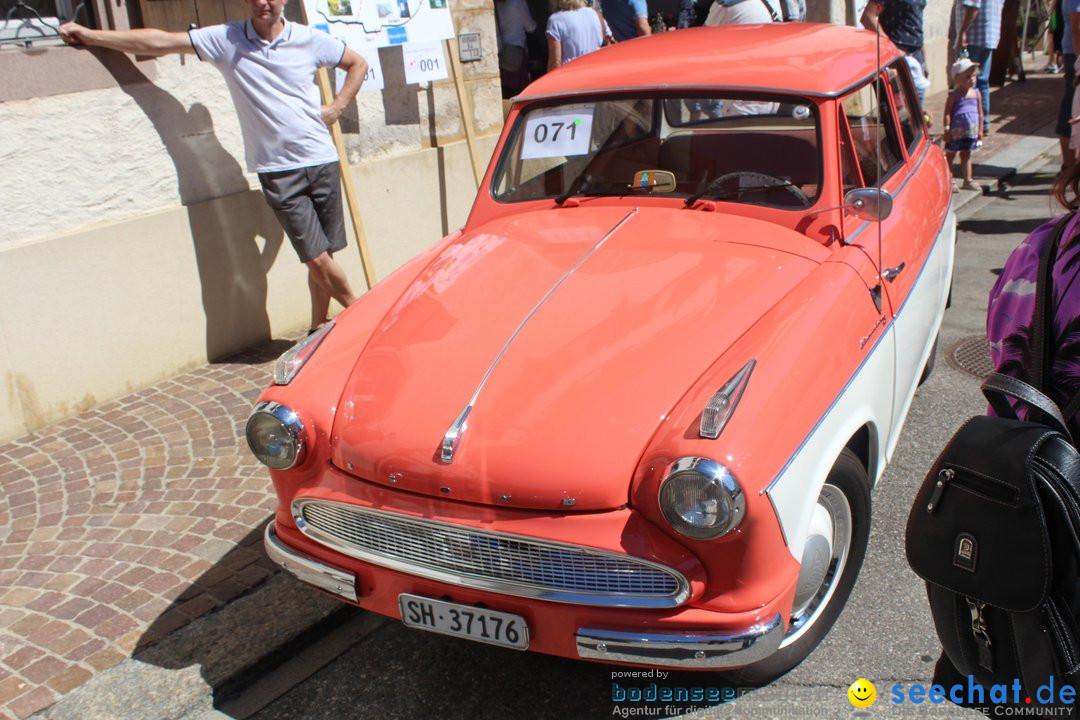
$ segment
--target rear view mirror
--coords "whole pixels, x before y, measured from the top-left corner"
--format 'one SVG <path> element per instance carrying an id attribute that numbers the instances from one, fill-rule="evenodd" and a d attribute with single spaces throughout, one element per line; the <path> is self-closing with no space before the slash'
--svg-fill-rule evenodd
<path id="1" fill-rule="evenodd" d="M 864 220 L 877 221 L 885 220 L 892 213 L 893 203 L 893 198 L 887 191 L 877 188 L 868 187 L 854 189 L 847 192 L 844 197 L 844 207 L 849 210 L 857 217 Z"/>
<path id="2" fill-rule="evenodd" d="M 631 190 L 653 193 L 670 193 L 675 191 L 676 187 L 676 180 L 673 172 L 661 170 L 646 170 L 635 173 L 631 186 Z"/>

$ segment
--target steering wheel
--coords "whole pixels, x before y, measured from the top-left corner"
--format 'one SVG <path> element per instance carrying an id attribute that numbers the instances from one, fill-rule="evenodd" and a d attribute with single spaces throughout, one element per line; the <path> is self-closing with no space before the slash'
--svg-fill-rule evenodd
<path id="1" fill-rule="evenodd" d="M 712 180 L 706 188 L 706 194 L 714 192 L 720 189 L 724 183 L 733 179 L 744 179 L 754 186 L 746 188 L 745 192 L 751 192 L 776 188 L 782 188 L 792 195 L 805 207 L 810 205 L 808 196 L 797 186 L 780 177 L 766 173 L 755 171 L 738 170 L 726 173 Z"/>

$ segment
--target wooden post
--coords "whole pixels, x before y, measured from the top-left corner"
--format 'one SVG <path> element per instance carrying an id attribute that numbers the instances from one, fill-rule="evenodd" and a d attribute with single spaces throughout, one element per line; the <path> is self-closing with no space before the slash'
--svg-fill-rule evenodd
<path id="1" fill-rule="evenodd" d="M 476 145 L 472 108 L 466 91 L 461 63 L 459 58 L 456 34 L 454 38 L 446 40 L 446 48 L 450 58 L 449 69 L 454 81 L 459 102 L 459 108 L 476 186 L 479 188 L 483 177 L 483 168 L 481 167 Z"/>
<path id="2" fill-rule="evenodd" d="M 354 228 L 357 244 L 368 290 L 375 285 L 376 279 L 359 210 L 359 201 L 339 123 L 335 122 L 330 128 L 331 134 L 340 159 L 342 182 L 351 220 Z M 331 103 L 334 97 L 328 71 L 324 68 L 320 68 L 317 74 L 324 105 Z"/>
<path id="3" fill-rule="evenodd" d="M 341 168 L 341 179 L 351 221 L 353 225 L 366 283 L 368 290 L 375 285 L 376 279 L 359 210 L 359 201 L 339 123 L 335 122 L 330 128 L 333 141 L 338 154 Z M 320 89 L 323 104 L 331 104 L 334 98 L 334 93 L 327 68 L 318 68 L 317 79 Z M 302 0 L 299 4 L 301 17 L 304 24 L 309 24 L 305 4 Z"/>

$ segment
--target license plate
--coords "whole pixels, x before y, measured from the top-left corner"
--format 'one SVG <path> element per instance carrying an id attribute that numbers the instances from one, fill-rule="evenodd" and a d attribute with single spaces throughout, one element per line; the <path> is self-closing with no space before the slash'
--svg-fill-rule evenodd
<path id="1" fill-rule="evenodd" d="M 407 626 L 524 651 L 529 646 L 529 630 L 524 618 L 518 615 L 407 594 L 399 594 L 399 608 L 402 622 Z"/>

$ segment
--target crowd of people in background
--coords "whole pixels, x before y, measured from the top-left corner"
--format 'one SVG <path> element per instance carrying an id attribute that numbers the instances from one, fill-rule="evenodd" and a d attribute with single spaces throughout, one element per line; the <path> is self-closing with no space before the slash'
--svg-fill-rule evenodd
<path id="1" fill-rule="evenodd" d="M 628 41 L 660 31 L 702 26 L 806 21 L 806 0 L 680 0 L 678 14 L 670 26 L 659 14 L 650 21 L 647 0 L 549 0 L 547 23 L 541 28 L 526 0 L 496 0 L 495 9 L 498 31 L 500 73 L 504 98 L 512 98 L 537 76 L 608 44 Z M 923 48 L 922 16 L 927 0 L 869 0 L 860 20 L 865 27 L 885 34 L 910 56 L 917 90 L 922 98 L 928 83 Z"/>

